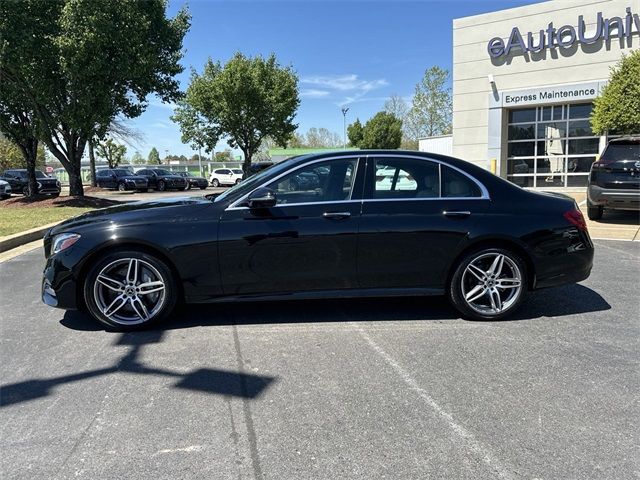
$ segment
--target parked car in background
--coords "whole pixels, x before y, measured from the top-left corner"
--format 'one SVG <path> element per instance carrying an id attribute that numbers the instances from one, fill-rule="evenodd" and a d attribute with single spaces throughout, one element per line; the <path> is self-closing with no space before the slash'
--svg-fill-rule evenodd
<path id="1" fill-rule="evenodd" d="M 574 200 L 565 196 L 527 191 L 467 161 L 440 155 L 415 152 L 371 150 L 307 155 L 284 161 L 215 196 L 135 203 L 91 211 L 51 228 L 43 238 L 47 262 L 42 283 L 42 300 L 49 305 L 66 309 L 85 308 L 93 318 L 118 331 L 140 329 L 169 316 L 177 302 L 202 303 L 259 300 L 415 295 L 446 295 L 465 318 L 494 321 L 512 315 L 530 291 L 584 280 L 591 272 L 594 250 L 584 219 Z M 399 189 L 397 183 L 380 186 L 376 179 L 377 168 L 407 172 L 415 182 L 412 190 Z M 291 190 L 291 179 L 317 173 L 319 167 L 327 172 L 320 188 Z M 545 302 L 545 291 L 539 291 L 537 302 Z"/>
<path id="2" fill-rule="evenodd" d="M 159 191 L 163 191 L 171 189 L 184 190 L 187 188 L 188 184 L 187 180 L 183 177 L 167 170 L 158 168 L 152 169 L 143 169 L 136 172 L 136 175 L 145 177 L 148 181 L 148 187 Z"/>
<path id="3" fill-rule="evenodd" d="M 640 211 L 640 136 L 629 136 L 611 140 L 598 160 L 592 164 L 587 189 L 587 207 L 588 219 L 597 220 L 601 218 L 605 209 L 618 210 L 629 210 Z"/>
<path id="4" fill-rule="evenodd" d="M 213 171 L 209 178 L 209 183 L 214 187 L 218 187 L 222 185 L 234 185 L 238 183 L 242 180 L 243 174 L 242 169 L 221 168 Z"/>
<path id="5" fill-rule="evenodd" d="M 6 199 L 10 197 L 12 193 L 11 185 L 6 181 L 2 180 L 0 180 L 0 199 Z"/>
<path id="6" fill-rule="evenodd" d="M 186 178 L 188 182 L 187 187 L 188 190 L 192 188 L 199 188 L 203 190 L 207 188 L 209 185 L 208 181 L 203 177 L 195 176 L 189 172 L 176 172 L 176 174 Z"/>
<path id="7" fill-rule="evenodd" d="M 26 169 L 11 169 L 5 171 L 0 178 L 9 183 L 12 189 L 13 193 L 21 193 L 25 195 L 29 195 L 28 186 L 28 178 Z M 34 193 L 57 196 L 61 193 L 61 183 L 55 178 L 51 178 L 41 171 L 36 170 L 37 191 Z"/>
<path id="8" fill-rule="evenodd" d="M 122 168 L 117 168 L 115 169 L 101 169 L 96 172 L 96 183 L 98 187 L 112 189 L 116 189 L 120 191 L 137 190 L 143 192 L 148 192 L 148 181 L 146 177 L 133 174 L 130 170 Z"/>

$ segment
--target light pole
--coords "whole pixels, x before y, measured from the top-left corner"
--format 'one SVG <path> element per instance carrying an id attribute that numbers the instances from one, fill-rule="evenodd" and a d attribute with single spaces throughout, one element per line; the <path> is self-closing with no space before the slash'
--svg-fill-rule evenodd
<path id="1" fill-rule="evenodd" d="M 201 152 L 201 148 L 202 147 L 198 146 L 198 155 L 199 173 L 201 177 L 203 175 L 202 168 L 202 161 Z"/>
<path id="2" fill-rule="evenodd" d="M 168 149 L 165 149 L 165 161 L 168 166 L 169 162 L 167 157 L 169 156 L 168 155 Z"/>
<path id="3" fill-rule="evenodd" d="M 343 107 L 342 106 L 341 111 L 343 115 L 343 132 L 344 138 L 343 149 L 346 149 L 346 115 L 349 110 L 349 108 L 347 107 Z"/>

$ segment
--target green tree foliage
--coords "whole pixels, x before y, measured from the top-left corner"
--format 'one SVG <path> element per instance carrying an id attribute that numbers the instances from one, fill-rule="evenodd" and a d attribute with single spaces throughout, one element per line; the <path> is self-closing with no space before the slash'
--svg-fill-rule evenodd
<path id="1" fill-rule="evenodd" d="M 636 50 L 627 56 L 623 56 L 616 66 L 612 68 L 609 82 L 602 90 L 599 97 L 595 99 L 593 112 L 590 119 L 592 128 L 595 133 L 600 134 L 607 132 L 619 134 L 640 134 L 640 50 Z"/>
<path id="2" fill-rule="evenodd" d="M 447 134 L 451 132 L 452 103 L 451 89 L 447 86 L 449 78 L 449 71 L 434 65 L 425 71 L 424 77 L 416 86 L 412 106 L 404 120 L 406 136 L 417 143 L 419 137 Z"/>
<path id="3" fill-rule="evenodd" d="M 409 150 L 418 150 L 418 138 L 414 136 L 409 123 L 411 120 L 409 115 L 410 111 L 410 107 L 404 99 L 398 95 L 392 95 L 385 103 L 383 108 L 386 112 L 394 115 L 394 116 L 402 121 L 402 137 L 401 148 Z"/>
<path id="4" fill-rule="evenodd" d="M 159 164 L 157 165 L 162 164 L 158 150 L 154 147 L 153 146 L 148 155 L 148 163 L 154 165 Z"/>
<path id="5" fill-rule="evenodd" d="M 80 173 L 81 159 L 88 140 L 94 137 L 103 138 L 112 120 L 119 115 L 128 118 L 137 117 L 146 109 L 148 95 L 155 94 L 164 101 L 175 101 L 179 96 L 178 84 L 174 77 L 184 69 L 180 64 L 182 41 L 189 27 L 189 16 L 183 9 L 172 20 L 166 17 L 167 0 L 137 1 L 133 0 L 23 0 L 0 2 L 0 82 L 21 90 L 28 103 L 28 109 L 35 113 L 41 139 L 69 173 L 71 195 L 84 195 Z"/>
<path id="6" fill-rule="evenodd" d="M 219 162 L 229 162 L 233 161 L 232 152 L 231 150 L 226 149 L 223 151 L 219 151 L 214 153 L 214 161 Z"/>
<path id="7" fill-rule="evenodd" d="M 131 163 L 137 165 L 141 165 L 146 163 L 146 161 L 142 155 L 139 151 L 137 151 L 132 155 L 131 159 Z"/>
<path id="8" fill-rule="evenodd" d="M 10 139 L 0 135 L 0 171 L 3 171 L 7 169 L 23 168 L 27 168 L 26 160 L 20 147 Z M 45 166 L 45 154 L 43 145 L 39 144 L 37 148 L 37 151 L 35 163 L 35 169 L 44 170 Z"/>
<path id="9" fill-rule="evenodd" d="M 364 125 L 363 132 L 363 137 L 358 147 L 364 149 L 396 149 L 400 147 L 402 139 L 402 121 L 392 114 L 385 112 L 379 112 Z"/>
<path id="10" fill-rule="evenodd" d="M 273 54 L 266 59 L 259 56 L 252 58 L 237 53 L 225 66 L 208 60 L 201 75 L 194 71 L 184 99 L 180 102 L 172 119 L 180 125 L 183 142 L 204 147 L 207 152 L 211 151 L 220 138 L 225 137 L 230 148 L 238 148 L 244 153 L 244 168 L 246 172 L 253 156 L 258 150 L 263 139 L 270 135 L 277 143 L 286 144 L 297 125 L 292 122 L 300 102 L 298 94 L 298 79 L 291 67 L 281 67 Z"/>
<path id="11" fill-rule="evenodd" d="M 96 154 L 107 161 L 109 168 L 116 168 L 124 159 L 127 150 L 125 146 L 114 142 L 112 138 L 108 138 L 97 143 L 95 147 Z"/>
<path id="12" fill-rule="evenodd" d="M 347 134 L 349 141 L 350 146 L 354 147 L 358 147 L 362 142 L 364 134 L 364 129 L 358 117 L 355 122 L 351 124 L 347 127 Z"/>

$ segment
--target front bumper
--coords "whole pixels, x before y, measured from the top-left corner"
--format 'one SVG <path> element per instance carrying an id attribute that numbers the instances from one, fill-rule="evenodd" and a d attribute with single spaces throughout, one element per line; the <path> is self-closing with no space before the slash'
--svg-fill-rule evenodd
<path id="1" fill-rule="evenodd" d="M 628 210 L 640 210 L 640 190 L 624 189 L 608 189 L 595 185 L 588 186 L 588 199 L 590 204 L 594 206 L 601 206 L 605 208 Z"/>

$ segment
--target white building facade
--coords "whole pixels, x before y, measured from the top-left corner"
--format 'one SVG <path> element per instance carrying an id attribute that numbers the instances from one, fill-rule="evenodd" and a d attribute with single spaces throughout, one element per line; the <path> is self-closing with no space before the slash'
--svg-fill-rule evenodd
<path id="1" fill-rule="evenodd" d="M 592 133 L 589 121 L 593 100 L 606 83 L 610 70 L 624 54 L 640 47 L 640 0 L 554 0 L 546 2 L 453 20 L 453 155 L 489 168 L 492 158 L 496 160 L 496 173 L 523 187 L 542 188 L 581 189 L 586 186 L 590 166 L 606 144 L 606 138 Z"/>

